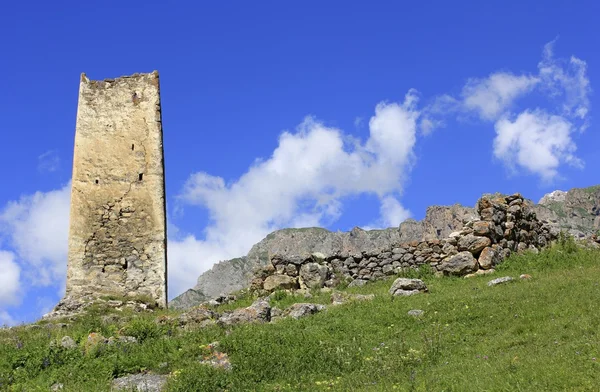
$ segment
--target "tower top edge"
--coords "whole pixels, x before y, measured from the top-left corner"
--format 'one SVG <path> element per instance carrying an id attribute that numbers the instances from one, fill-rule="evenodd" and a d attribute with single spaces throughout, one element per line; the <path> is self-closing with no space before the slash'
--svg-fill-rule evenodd
<path id="1" fill-rule="evenodd" d="M 136 80 L 149 79 L 159 79 L 159 74 L 157 70 L 155 70 L 149 73 L 135 73 L 131 75 L 125 75 L 115 78 L 108 78 L 101 80 L 93 80 L 89 79 L 85 73 L 81 73 L 81 83 L 91 84 L 100 83 L 112 83 L 125 80 L 132 79 Z"/>

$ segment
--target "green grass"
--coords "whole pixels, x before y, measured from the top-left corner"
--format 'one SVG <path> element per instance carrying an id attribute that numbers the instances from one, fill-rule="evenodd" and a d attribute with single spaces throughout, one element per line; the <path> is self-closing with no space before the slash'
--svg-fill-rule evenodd
<path id="1" fill-rule="evenodd" d="M 594 185 L 596 186 L 592 186 L 585 188 L 583 188 L 584 191 L 589 194 L 592 194 L 597 192 L 600 191 L 600 185 Z"/>
<path id="2" fill-rule="evenodd" d="M 348 303 L 300 320 L 286 319 L 266 325 L 242 325 L 226 329 L 220 327 L 183 331 L 170 324 L 158 325 L 153 321 L 160 312 L 149 315 L 125 314 L 125 320 L 115 323 L 102 322 L 103 311 L 98 309 L 65 329 L 28 329 L 23 327 L 0 331 L 0 390 L 23 391 L 47 391 L 54 382 L 64 383 L 64 391 L 108 391 L 111 378 L 146 370 L 169 375 L 168 391 L 395 391 L 596 391 L 600 382 L 600 311 L 600 252 L 581 249 L 565 237 L 559 245 L 538 255 L 527 253 L 511 257 L 500 266 L 497 274 L 468 279 L 436 278 L 426 269 L 405 273 L 422 277 L 429 286 L 429 294 L 393 299 L 387 293 L 391 280 L 345 289 L 348 293 L 377 294 L 373 301 Z M 205 344 L 220 340 L 220 350 L 228 353 L 234 369 L 229 372 L 213 369 L 199 363 Z M 84 349 L 89 332 L 98 332 L 107 337 L 122 333 L 136 336 L 141 343 Z M 313 299 L 278 292 L 274 297 L 275 306 L 282 308 L 296 302 L 328 303 L 330 294 L 314 292 Z M 63 349 L 50 343 L 69 334 L 80 346 L 76 349 Z M 490 279 L 507 275 L 517 278 L 514 282 L 493 287 L 486 286 Z M 250 304 L 252 297 L 240 298 L 237 304 L 222 306 L 220 311 Z M 406 315 L 410 309 L 423 309 L 425 315 L 417 319 Z M 533 275 L 532 280 L 517 280 L 521 273 Z"/>

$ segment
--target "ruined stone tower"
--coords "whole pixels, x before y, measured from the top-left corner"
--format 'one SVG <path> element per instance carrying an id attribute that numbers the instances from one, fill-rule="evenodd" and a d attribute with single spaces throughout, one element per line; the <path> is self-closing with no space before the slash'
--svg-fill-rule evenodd
<path id="1" fill-rule="evenodd" d="M 165 197 L 163 147 L 158 72 L 140 74 L 101 81 L 92 81 L 82 74 L 80 83 L 73 166 L 66 298 L 76 298 L 90 295 L 149 296 L 164 308 L 167 304 L 167 282 Z"/>

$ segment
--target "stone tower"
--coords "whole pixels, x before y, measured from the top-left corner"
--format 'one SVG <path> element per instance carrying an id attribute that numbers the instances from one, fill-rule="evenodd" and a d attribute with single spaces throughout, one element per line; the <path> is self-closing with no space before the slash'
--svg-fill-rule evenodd
<path id="1" fill-rule="evenodd" d="M 122 296 L 149 296 L 161 307 L 167 307 L 166 221 L 163 148 L 158 72 L 139 74 L 101 81 L 92 81 L 82 74 L 80 83 L 73 166 L 66 298 L 76 299 L 85 296 L 117 295 Z"/>

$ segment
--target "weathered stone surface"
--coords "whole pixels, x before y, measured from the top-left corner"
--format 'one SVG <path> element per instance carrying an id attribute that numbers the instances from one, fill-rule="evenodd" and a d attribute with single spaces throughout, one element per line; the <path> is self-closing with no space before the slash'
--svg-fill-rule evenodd
<path id="1" fill-rule="evenodd" d="M 491 233 L 490 227 L 492 226 L 492 223 L 487 221 L 477 221 L 473 223 L 473 234 L 477 236 L 485 236 Z"/>
<path id="2" fill-rule="evenodd" d="M 514 280 L 512 277 L 508 276 L 504 277 L 498 278 L 492 280 L 488 282 L 488 286 L 494 286 L 496 285 L 505 283 L 510 282 Z"/>
<path id="3" fill-rule="evenodd" d="M 587 235 L 592 234 L 600 230 L 600 185 L 584 188 L 576 188 L 572 189 L 567 192 L 559 191 L 552 192 L 544 196 L 537 205 L 532 206 L 538 220 L 547 222 L 556 234 L 562 230 L 567 232 L 577 238 L 583 238 Z"/>
<path id="4" fill-rule="evenodd" d="M 421 292 L 417 290 L 409 290 L 399 289 L 394 292 L 393 296 L 399 297 L 402 296 L 410 296 L 418 294 L 422 293 Z"/>
<path id="5" fill-rule="evenodd" d="M 218 317 L 217 313 L 203 305 L 199 305 L 181 314 L 176 318 L 180 326 L 183 326 L 191 324 L 201 324 L 202 326 L 210 324 Z"/>
<path id="6" fill-rule="evenodd" d="M 491 240 L 487 237 L 476 236 L 469 234 L 459 239 L 458 244 L 458 251 L 468 251 L 473 254 L 477 254 L 483 250 L 486 247 L 491 245 Z"/>
<path id="7" fill-rule="evenodd" d="M 169 302 L 169 309 L 187 309 L 193 306 L 206 301 L 210 299 L 200 291 L 192 289 L 187 289 L 184 293 L 180 295 L 175 299 Z"/>
<path id="8" fill-rule="evenodd" d="M 166 307 L 166 228 L 161 111 L 160 106 L 158 72 L 101 81 L 91 81 L 83 74 L 81 78 L 74 152 L 66 297 L 99 296 L 105 294 L 132 296 L 144 295 L 153 299 L 159 306 Z"/>
<path id="9" fill-rule="evenodd" d="M 423 281 L 419 279 L 397 278 L 393 283 L 389 290 L 389 293 L 394 296 L 401 296 L 417 294 L 422 292 L 426 292 L 428 291 L 427 287 Z"/>
<path id="10" fill-rule="evenodd" d="M 407 314 L 410 316 L 416 317 L 420 317 L 420 316 L 424 315 L 425 312 L 423 310 L 417 309 L 411 309 L 413 310 L 409 310 Z"/>
<path id="11" fill-rule="evenodd" d="M 272 275 L 267 277 L 264 281 L 263 286 L 264 290 L 268 291 L 292 289 L 298 288 L 297 280 L 296 279 L 286 275 L 281 275 L 275 274 L 277 275 Z"/>
<path id="12" fill-rule="evenodd" d="M 475 209 L 471 207 L 466 207 L 459 204 L 455 204 L 451 206 L 431 206 L 427 208 L 425 218 L 422 222 L 423 230 L 423 235 L 419 238 L 413 238 L 418 241 L 426 239 L 439 239 L 447 237 L 451 232 L 459 230 L 463 227 L 464 223 L 470 220 L 477 218 L 477 213 Z"/>
<path id="13" fill-rule="evenodd" d="M 61 343 L 60 343 L 62 347 L 68 349 L 72 349 L 77 347 L 77 345 L 73 339 L 69 336 L 65 336 L 61 339 Z"/>
<path id="14" fill-rule="evenodd" d="M 326 308 L 325 306 L 320 304 L 304 303 L 296 303 L 285 309 L 283 313 L 283 317 L 289 317 L 297 319 L 311 315 L 323 310 Z"/>
<path id="15" fill-rule="evenodd" d="M 326 266 L 315 263 L 308 263 L 303 265 L 300 269 L 299 275 L 299 279 L 301 288 L 320 288 L 324 287 L 324 284 L 327 279 L 328 268 Z"/>
<path id="16" fill-rule="evenodd" d="M 493 268 L 499 261 L 499 254 L 496 250 L 491 247 L 485 247 L 482 251 L 479 257 L 478 261 L 480 268 L 487 270 Z"/>
<path id="17" fill-rule="evenodd" d="M 470 251 L 463 251 L 450 257 L 440 265 L 438 269 L 444 273 L 444 274 L 461 276 L 476 271 L 478 268 L 477 258 L 476 260 Z"/>
<path id="18" fill-rule="evenodd" d="M 269 322 L 271 319 L 271 307 L 268 301 L 263 299 L 259 299 L 250 306 L 245 308 L 235 310 L 224 314 L 219 318 L 218 322 L 223 325 L 232 325 L 242 323 L 260 323 Z"/>
<path id="19" fill-rule="evenodd" d="M 129 391 L 134 390 L 140 392 L 159 392 L 163 391 L 166 385 L 167 379 L 166 375 L 149 374 L 135 374 L 122 377 L 112 380 L 112 387 L 114 391 Z"/>
<path id="20" fill-rule="evenodd" d="M 347 286 L 350 287 L 359 287 L 363 286 L 368 283 L 368 280 L 360 279 L 355 279 Z"/>

